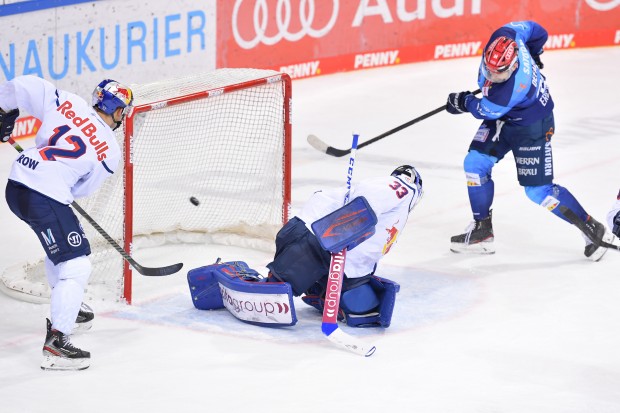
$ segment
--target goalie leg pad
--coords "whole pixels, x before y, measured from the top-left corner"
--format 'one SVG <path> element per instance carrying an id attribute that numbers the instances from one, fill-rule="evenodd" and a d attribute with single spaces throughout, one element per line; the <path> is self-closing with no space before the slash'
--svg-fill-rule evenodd
<path id="1" fill-rule="evenodd" d="M 357 289 L 370 287 L 373 291 L 377 300 L 377 305 L 368 312 L 364 314 L 349 312 L 345 311 L 347 325 L 355 327 L 381 327 L 386 328 L 390 326 L 394 308 L 396 296 L 400 289 L 400 285 L 390 280 L 372 275 L 369 282 L 353 290 L 349 290 L 345 294 Z M 367 290 L 363 295 L 369 297 Z"/>
<path id="2" fill-rule="evenodd" d="M 375 276 L 371 276 L 368 282 L 343 292 L 341 296 L 338 318 L 341 321 L 346 319 L 347 325 L 354 327 L 381 327 L 386 328 L 390 326 L 394 308 L 396 296 L 400 289 L 400 285 L 390 280 Z M 303 302 L 313 307 L 322 312 L 324 305 L 324 288 L 317 283 L 302 296 Z"/>
<path id="3" fill-rule="evenodd" d="M 220 264 L 214 264 L 197 268 L 189 271 L 187 276 L 191 297 L 195 308 L 203 310 L 211 310 L 224 308 L 221 294 L 216 276 L 216 269 L 222 266 Z"/>
<path id="4" fill-rule="evenodd" d="M 188 282 L 191 274 L 190 290 L 193 296 L 204 296 L 205 300 L 199 308 L 204 309 L 226 308 L 230 313 L 241 321 L 260 326 L 291 326 L 296 324 L 297 320 L 293 300 L 292 288 L 287 282 L 270 282 L 261 277 L 259 273 L 249 267 L 245 262 L 236 261 L 212 265 L 192 270 L 188 273 Z M 198 279 L 205 279 L 205 287 L 192 290 L 192 281 L 194 285 Z M 194 304 L 201 301 L 194 299 Z"/>
<path id="5" fill-rule="evenodd" d="M 360 196 L 355 198 L 351 202 L 314 222 L 311 226 L 313 232 L 324 249 L 333 253 L 341 251 L 345 248 L 352 249 L 359 244 L 370 237 L 375 234 L 375 225 L 378 223 L 376 215 L 364 197 Z"/>
<path id="6" fill-rule="evenodd" d="M 367 283 L 342 293 L 340 304 L 341 307 L 346 314 L 365 314 L 376 308 L 380 303 L 379 298 L 369 283 Z"/>

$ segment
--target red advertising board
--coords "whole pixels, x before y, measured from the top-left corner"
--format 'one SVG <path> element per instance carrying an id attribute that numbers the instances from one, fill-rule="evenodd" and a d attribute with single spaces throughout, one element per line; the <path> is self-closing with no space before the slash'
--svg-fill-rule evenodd
<path id="1" fill-rule="evenodd" d="M 41 125 L 41 121 L 33 116 L 25 116 L 20 118 L 16 121 L 14 129 L 11 135 L 15 140 L 20 139 L 29 138 L 35 136 Z"/>
<path id="2" fill-rule="evenodd" d="M 217 67 L 251 67 L 272 69 L 289 73 L 293 77 L 301 77 L 394 64 L 472 56 L 479 54 L 492 31 L 505 23 L 518 20 L 535 20 L 545 27 L 550 35 L 546 49 L 616 45 L 620 44 L 620 2 L 616 0 L 571 0 L 557 1 L 535 0 L 457 0 L 447 1 L 425 0 L 217 0 Z"/>

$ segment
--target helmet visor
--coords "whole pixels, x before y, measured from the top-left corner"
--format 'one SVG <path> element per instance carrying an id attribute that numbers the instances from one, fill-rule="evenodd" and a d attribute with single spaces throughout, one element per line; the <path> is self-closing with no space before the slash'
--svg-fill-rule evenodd
<path id="1" fill-rule="evenodd" d="M 482 63 L 481 68 L 483 76 L 488 80 L 494 83 L 501 83 L 505 82 L 509 79 L 516 68 L 518 60 L 514 59 L 512 63 L 506 69 L 502 71 L 494 70 L 488 67 L 484 61 Z"/>

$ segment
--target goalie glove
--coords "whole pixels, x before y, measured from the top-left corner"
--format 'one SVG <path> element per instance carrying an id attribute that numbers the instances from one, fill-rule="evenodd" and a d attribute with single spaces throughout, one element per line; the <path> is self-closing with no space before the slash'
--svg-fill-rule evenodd
<path id="1" fill-rule="evenodd" d="M 617 212 L 613 220 L 613 226 L 612 231 L 614 234 L 615 235 L 620 238 L 620 212 Z"/>
<path id="2" fill-rule="evenodd" d="M 13 130 L 16 119 L 19 117 L 19 109 L 14 109 L 10 111 L 6 112 L 0 108 L 0 139 L 3 143 L 8 141 Z"/>

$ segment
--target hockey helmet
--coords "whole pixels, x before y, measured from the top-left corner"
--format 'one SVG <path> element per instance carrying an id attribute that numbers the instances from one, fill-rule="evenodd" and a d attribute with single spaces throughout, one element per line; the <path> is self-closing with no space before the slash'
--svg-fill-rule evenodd
<path id="1" fill-rule="evenodd" d="M 502 83 L 508 80 L 517 67 L 518 59 L 518 47 L 516 42 L 511 38 L 504 36 L 500 36 L 488 45 L 484 53 L 482 67 L 482 71 L 485 78 L 494 83 Z"/>
<path id="2" fill-rule="evenodd" d="M 119 108 L 123 108 L 123 116 L 127 114 L 133 102 L 133 93 L 131 89 L 111 79 L 105 79 L 94 89 L 92 96 L 92 105 L 106 114 L 111 115 Z"/>
<path id="3" fill-rule="evenodd" d="M 423 196 L 423 186 L 422 179 L 419 173 L 413 166 L 409 165 L 401 165 L 394 170 L 391 174 L 391 176 L 398 177 L 417 190 L 417 191 L 409 208 L 409 213 L 417 205 Z"/>

